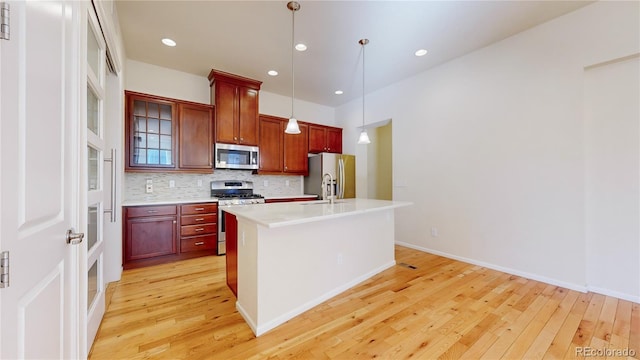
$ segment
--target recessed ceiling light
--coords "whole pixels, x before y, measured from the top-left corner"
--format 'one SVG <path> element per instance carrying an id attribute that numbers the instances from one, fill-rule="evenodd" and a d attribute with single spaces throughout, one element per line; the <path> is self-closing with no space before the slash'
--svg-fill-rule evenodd
<path id="1" fill-rule="evenodd" d="M 336 90 L 334 93 L 337 95 L 342 95 L 343 93 L 343 91 L 341 90 Z"/>
<path id="2" fill-rule="evenodd" d="M 273 76 L 277 76 L 278 74 L 278 72 L 274 70 L 269 70 L 268 73 L 268 75 Z"/>
<path id="3" fill-rule="evenodd" d="M 304 44 L 300 43 L 296 45 L 295 44 L 295 49 L 302 52 L 303 51 L 307 50 L 307 46 Z"/>
<path id="4" fill-rule="evenodd" d="M 176 46 L 176 42 L 173 40 L 169 38 L 164 38 L 161 40 L 164 45 L 172 47 Z"/>
<path id="5" fill-rule="evenodd" d="M 415 56 L 419 56 L 417 57 L 423 56 L 427 54 L 427 50 L 424 49 L 420 49 L 415 52 Z"/>

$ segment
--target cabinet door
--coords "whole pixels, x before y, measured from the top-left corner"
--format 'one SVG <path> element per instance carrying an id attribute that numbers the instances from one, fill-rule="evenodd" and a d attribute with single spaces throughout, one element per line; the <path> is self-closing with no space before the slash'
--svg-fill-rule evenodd
<path id="1" fill-rule="evenodd" d="M 342 129 L 334 128 L 327 128 L 326 135 L 326 151 L 333 153 L 342 153 Z"/>
<path id="2" fill-rule="evenodd" d="M 304 124 L 299 124 L 301 134 L 284 134 L 284 173 L 291 173 L 303 175 L 308 175 L 308 152 L 309 126 Z"/>
<path id="3" fill-rule="evenodd" d="M 326 151 L 326 128 L 322 126 L 309 125 L 309 153 L 318 153 Z"/>
<path id="4" fill-rule="evenodd" d="M 238 104 L 237 97 L 237 85 L 219 81 L 215 85 L 215 114 L 216 142 L 231 143 L 236 143 L 238 130 L 236 127 L 237 125 Z"/>
<path id="5" fill-rule="evenodd" d="M 178 128 L 179 136 L 179 167 L 182 169 L 212 169 L 212 148 L 213 140 L 212 117 L 212 109 L 207 106 L 200 106 L 188 104 L 179 104 L 179 124 Z"/>
<path id="6" fill-rule="evenodd" d="M 226 228 L 226 262 L 227 284 L 237 298 L 237 255 L 238 257 L 237 248 L 238 250 L 237 241 L 238 235 L 237 228 L 237 220 L 235 215 L 224 212 Z"/>
<path id="7" fill-rule="evenodd" d="M 236 136 L 238 138 L 237 142 L 241 144 L 256 146 L 258 145 L 258 120 L 259 116 L 258 103 L 258 91 L 256 90 L 245 87 L 238 87 L 239 101 L 239 113 L 238 117 L 239 121 L 238 128 L 239 130 Z"/>
<path id="8" fill-rule="evenodd" d="M 150 258 L 164 255 L 177 254 L 176 237 L 177 220 L 176 216 L 169 216 L 165 217 L 143 217 L 130 219 L 126 219 L 125 251 L 124 262 L 126 263 L 130 261 Z"/>
<path id="9" fill-rule="evenodd" d="M 259 171 L 266 172 L 283 172 L 283 144 L 284 128 L 282 120 L 268 118 L 264 117 L 260 117 L 259 123 L 260 125 L 259 131 L 260 162 Z"/>
<path id="10" fill-rule="evenodd" d="M 175 131 L 176 103 L 130 92 L 126 92 L 126 108 L 125 139 L 126 159 L 125 170 L 140 169 L 175 169 L 175 160 L 176 146 Z"/>

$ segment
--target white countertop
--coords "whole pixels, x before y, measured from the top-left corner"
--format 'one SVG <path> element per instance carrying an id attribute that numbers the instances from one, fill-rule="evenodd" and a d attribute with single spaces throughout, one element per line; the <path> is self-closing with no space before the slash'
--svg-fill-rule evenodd
<path id="1" fill-rule="evenodd" d="M 265 199 L 288 199 L 307 198 L 316 198 L 319 196 L 312 194 L 303 194 L 301 195 L 274 195 L 272 196 L 268 195 L 264 195 Z"/>
<path id="2" fill-rule="evenodd" d="M 143 206 L 166 205 L 184 204 L 193 203 L 205 203 L 218 202 L 218 198 L 205 197 L 201 198 L 187 198 L 165 199 L 141 200 L 127 200 L 123 201 L 122 206 Z"/>
<path id="3" fill-rule="evenodd" d="M 162 199 L 153 199 L 129 200 L 125 200 L 122 204 L 122 206 L 141 206 L 150 205 L 148 206 L 159 205 L 184 204 L 193 203 L 200 203 L 217 202 L 218 198 L 204 197 L 202 198 L 184 198 Z M 309 198 L 315 198 L 318 196 L 316 195 L 301 194 L 303 195 L 265 195 L 265 199 L 286 199 Z"/>
<path id="4" fill-rule="evenodd" d="M 313 201 L 292 202 L 234 206 L 224 206 L 224 210 L 241 218 L 247 219 L 261 225 L 271 228 L 280 227 L 355 215 L 373 211 L 381 211 L 411 205 L 410 202 L 367 199 L 338 199 L 334 204 L 330 204 L 323 200 Z"/>

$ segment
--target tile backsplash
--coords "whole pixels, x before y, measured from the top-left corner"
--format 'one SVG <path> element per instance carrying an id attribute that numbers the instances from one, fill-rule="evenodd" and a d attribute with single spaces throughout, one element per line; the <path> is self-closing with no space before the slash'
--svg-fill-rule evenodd
<path id="1" fill-rule="evenodd" d="M 253 181 L 254 187 L 254 192 L 267 197 L 272 196 L 294 196 L 303 194 L 303 177 L 287 175 L 254 175 L 252 171 L 236 170 L 215 170 L 213 174 L 189 174 L 167 173 L 125 173 L 125 188 L 124 201 L 148 201 L 170 199 L 196 199 L 210 196 L 210 180 L 242 180 Z M 144 192 L 147 179 L 153 180 L 153 193 Z M 174 181 L 174 187 L 170 188 L 170 181 Z"/>

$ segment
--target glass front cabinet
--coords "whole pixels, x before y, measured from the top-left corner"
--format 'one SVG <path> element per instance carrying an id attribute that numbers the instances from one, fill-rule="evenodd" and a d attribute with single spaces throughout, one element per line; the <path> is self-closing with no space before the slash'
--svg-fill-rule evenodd
<path id="1" fill-rule="evenodd" d="M 212 173 L 213 169 L 212 157 L 213 139 L 213 105 L 203 104 L 139 93 L 129 91 L 125 91 L 126 98 L 125 145 L 127 153 L 125 171 L 172 171 L 198 173 Z"/>
<path id="2" fill-rule="evenodd" d="M 128 132 L 127 138 L 128 142 L 128 169 L 139 169 L 152 168 L 171 169 L 175 168 L 175 125 L 176 105 L 168 101 L 140 94 L 127 93 L 127 120 L 126 124 Z"/>

